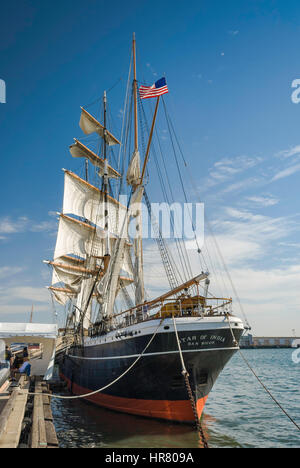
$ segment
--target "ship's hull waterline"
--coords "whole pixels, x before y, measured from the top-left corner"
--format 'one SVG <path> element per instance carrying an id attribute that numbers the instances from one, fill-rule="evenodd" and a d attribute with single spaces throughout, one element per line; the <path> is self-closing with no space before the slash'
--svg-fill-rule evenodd
<path id="1" fill-rule="evenodd" d="M 97 393 L 86 398 L 89 402 L 117 411 L 147 417 L 187 423 L 194 423 L 194 417 L 186 386 L 182 374 L 182 366 L 172 319 L 165 319 L 159 328 L 160 320 L 152 320 L 131 326 L 100 337 L 87 339 L 84 348 L 72 348 L 63 357 L 60 363 L 61 377 L 67 381 L 69 390 L 76 395 L 85 394 L 99 389 L 109 384 L 120 376 L 136 361 L 147 345 L 156 330 L 156 335 L 144 354 L 124 376 L 102 392 Z M 187 317 L 175 319 L 184 361 L 189 377 L 190 383 L 197 405 L 198 416 L 201 417 L 206 400 L 219 374 L 238 348 L 233 339 L 232 331 L 238 343 L 243 331 L 243 325 L 240 319 L 231 316 L 231 331 L 226 317 Z"/>

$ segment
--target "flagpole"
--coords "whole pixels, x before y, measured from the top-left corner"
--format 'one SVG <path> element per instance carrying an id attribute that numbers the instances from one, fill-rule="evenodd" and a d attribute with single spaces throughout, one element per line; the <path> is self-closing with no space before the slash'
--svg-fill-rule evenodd
<path id="1" fill-rule="evenodd" d="M 157 99 L 154 114 L 153 118 L 152 123 L 151 129 L 148 142 L 146 153 L 144 161 L 143 168 L 140 181 L 140 186 L 141 184 L 142 186 L 144 177 L 147 164 L 149 157 L 150 148 L 152 140 L 153 133 L 157 115 L 158 107 L 160 99 L 160 96 L 157 97 Z"/>
<path id="2" fill-rule="evenodd" d="M 136 46 L 135 33 L 133 33 L 133 40 L 132 44 L 133 50 L 133 68 L 134 78 L 133 82 L 134 102 L 134 131 L 135 151 L 139 150 L 138 149 L 138 124 L 137 103 L 137 89 L 136 68 Z"/>

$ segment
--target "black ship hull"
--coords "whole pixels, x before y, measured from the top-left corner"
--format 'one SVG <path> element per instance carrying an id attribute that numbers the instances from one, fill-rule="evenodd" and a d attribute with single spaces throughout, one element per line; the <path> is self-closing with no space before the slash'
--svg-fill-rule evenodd
<path id="1" fill-rule="evenodd" d="M 172 320 L 164 322 L 144 354 L 129 371 L 112 385 L 102 391 L 86 398 L 91 402 L 113 410 L 148 417 L 189 423 L 195 421 L 182 373 L 182 366 L 175 333 L 172 324 Z M 115 332 L 100 338 L 88 339 L 84 347 L 73 347 L 63 357 L 60 364 L 61 375 L 67 382 L 71 392 L 78 395 L 92 392 L 108 385 L 124 373 L 138 358 L 149 342 L 159 322 L 154 320 L 148 322 L 148 328 L 137 325 L 128 328 L 121 334 Z M 185 320 L 182 324 L 178 318 L 176 322 L 185 366 L 188 372 L 191 386 L 197 405 L 198 416 L 201 416 L 206 400 L 219 374 L 238 348 L 233 340 L 232 332 L 224 320 L 214 329 L 214 324 L 192 319 Z M 244 329 L 238 318 L 236 323 L 231 326 L 237 343 Z"/>

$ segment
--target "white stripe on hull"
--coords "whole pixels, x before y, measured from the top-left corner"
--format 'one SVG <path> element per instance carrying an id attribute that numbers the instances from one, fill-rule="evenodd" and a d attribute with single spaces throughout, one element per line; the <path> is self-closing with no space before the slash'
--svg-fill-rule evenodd
<path id="1" fill-rule="evenodd" d="M 139 354 L 136 354 L 132 355 L 120 356 L 98 357 L 85 357 L 70 355 L 68 355 L 68 357 L 76 359 L 85 360 L 105 360 L 118 359 L 135 358 L 139 356 Z M 218 348 L 198 349 L 186 350 L 182 350 L 183 353 L 187 353 L 194 352 L 194 353 L 201 352 L 220 351 L 231 350 L 237 350 L 240 348 L 236 347 L 226 347 L 224 348 Z M 177 351 L 162 352 L 152 353 L 145 353 L 142 357 L 149 356 L 155 356 L 162 355 L 177 354 L 179 353 L 178 349 Z"/>

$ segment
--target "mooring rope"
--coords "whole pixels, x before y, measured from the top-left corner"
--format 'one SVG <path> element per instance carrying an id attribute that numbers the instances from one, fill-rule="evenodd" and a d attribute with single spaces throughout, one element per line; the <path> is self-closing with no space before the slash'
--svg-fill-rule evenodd
<path id="1" fill-rule="evenodd" d="M 56 394 L 44 393 L 33 393 L 29 392 L 28 395 L 33 396 L 39 395 L 48 396 L 52 398 L 62 399 L 69 400 L 74 399 L 85 398 L 101 392 L 108 388 L 118 381 L 123 377 L 134 367 L 144 354 L 153 341 L 158 331 L 164 320 L 164 318 L 162 318 L 159 324 L 150 340 L 142 352 L 134 362 L 118 377 L 110 383 L 103 387 L 94 391 L 84 394 L 79 395 L 65 396 Z"/>
<path id="2" fill-rule="evenodd" d="M 227 318 L 234 343 L 238 346 L 238 350 L 243 360 L 246 364 L 247 366 L 255 377 L 263 388 L 265 390 L 275 403 L 288 418 L 295 426 L 300 432 L 300 427 L 295 421 L 282 406 L 258 376 L 246 358 L 242 352 L 236 339 L 233 332 L 229 318 L 229 314 L 226 314 L 226 318 Z"/>
<path id="3" fill-rule="evenodd" d="M 182 351 L 179 338 L 175 319 L 174 314 L 172 314 L 173 324 L 179 352 L 181 361 L 182 369 L 182 374 L 184 378 L 192 408 L 199 437 L 200 440 L 204 448 L 209 448 L 208 444 L 203 431 L 201 423 L 199 419 L 196 406 L 194 397 L 191 388 L 189 380 L 189 375 L 185 365 Z"/>

